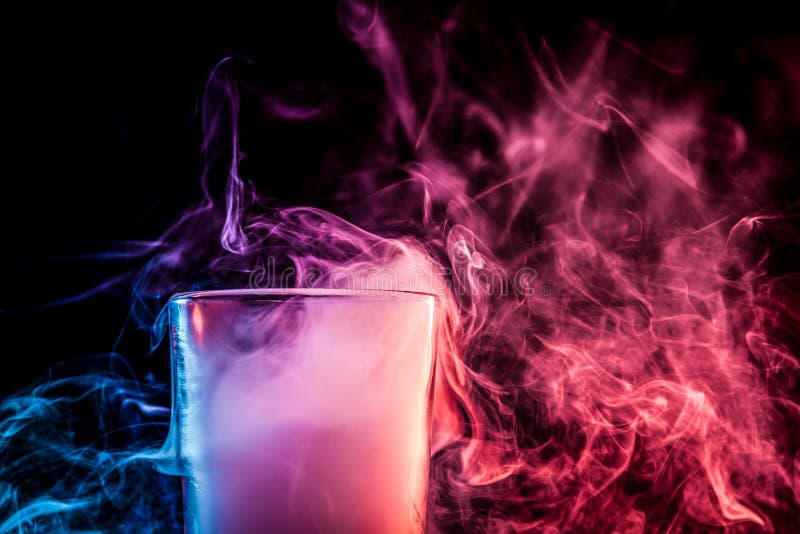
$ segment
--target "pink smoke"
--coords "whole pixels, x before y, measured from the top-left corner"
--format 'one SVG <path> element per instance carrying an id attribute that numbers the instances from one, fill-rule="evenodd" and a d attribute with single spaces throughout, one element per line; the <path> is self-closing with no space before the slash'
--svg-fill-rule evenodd
<path id="1" fill-rule="evenodd" d="M 771 188 L 781 177 L 781 164 L 736 121 L 715 111 L 714 91 L 687 78 L 689 52 L 661 59 L 595 25 L 588 25 L 576 50 L 566 55 L 546 43 L 493 34 L 466 10 L 455 10 L 432 28 L 404 21 L 404 12 L 349 2 L 340 9 L 342 26 L 382 76 L 385 91 L 371 148 L 338 183 L 339 216 L 312 206 L 280 209 L 241 176 L 243 152 L 236 124 L 244 110 L 225 61 L 211 75 L 206 102 L 206 202 L 183 218 L 166 238 L 173 245 L 140 277 L 139 294 L 164 294 L 164 280 L 206 279 L 214 287 L 277 286 L 288 269 L 291 286 L 414 290 L 438 294 L 441 310 L 429 514 L 432 529 L 503 532 L 787 531 L 797 527 L 800 486 L 798 363 L 793 351 L 798 274 L 779 260 L 782 249 L 797 246 L 796 211 L 770 197 Z M 274 119 L 325 121 L 326 107 L 297 105 L 273 93 L 258 100 Z M 199 222 L 221 232 L 222 252 L 207 246 L 208 233 L 196 229 Z M 779 115 L 774 99 L 765 97 L 758 111 L 767 123 Z M 795 59 L 781 63 L 795 93 L 800 70 Z M 221 193 L 210 180 L 217 166 L 226 177 Z M 796 98 L 787 114 L 800 113 Z"/>

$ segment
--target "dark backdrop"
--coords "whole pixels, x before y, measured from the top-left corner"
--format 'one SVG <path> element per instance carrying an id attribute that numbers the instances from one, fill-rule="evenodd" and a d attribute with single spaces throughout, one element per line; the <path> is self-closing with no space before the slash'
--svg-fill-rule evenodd
<path id="1" fill-rule="evenodd" d="M 141 260 L 97 260 L 78 256 L 126 249 L 125 240 L 154 240 L 199 194 L 201 129 L 196 108 L 210 70 L 224 56 L 237 55 L 252 59 L 260 87 L 288 87 L 293 80 L 309 80 L 367 95 L 381 92 L 381 81 L 354 44 L 339 30 L 335 3 L 268 2 L 251 11 L 224 5 L 168 13 L 132 5 L 117 12 L 54 11 L 41 7 L 3 18 L 19 37 L 5 37 L 3 119 L 2 236 L 0 272 L 0 334 L 4 353 L 0 362 L 0 394 L 5 395 L 35 380 L 53 363 L 76 356 L 117 350 L 137 361 L 147 352 L 147 335 L 130 329 L 119 345 L 118 336 L 126 325 L 130 279 Z M 490 25 L 519 26 L 535 40 L 541 33 L 557 44 L 568 43 L 576 27 L 595 19 L 633 42 L 647 44 L 666 36 L 686 36 L 695 48 L 697 57 L 693 73 L 700 83 L 711 79 L 730 93 L 723 105 L 747 127 L 760 128 L 753 108 L 761 97 L 757 80 L 771 72 L 769 62 L 749 60 L 745 51 L 757 46 L 791 47 L 792 15 L 764 2 L 741 7 L 672 1 L 655 5 L 555 2 L 470 3 Z M 287 203 L 328 205 L 330 186 L 315 175 L 327 147 L 349 142 L 322 128 L 279 127 L 259 125 L 270 173 L 252 173 L 261 188 Z M 452 4 L 439 2 L 427 7 L 402 7 L 406 17 L 418 17 L 421 24 L 435 24 Z M 760 132 L 789 152 L 798 145 L 797 131 L 779 124 L 773 133 Z M 120 282 L 94 295 L 67 305 L 47 306 L 120 276 Z M 788 178 L 776 195 L 796 199 L 796 184 Z"/>

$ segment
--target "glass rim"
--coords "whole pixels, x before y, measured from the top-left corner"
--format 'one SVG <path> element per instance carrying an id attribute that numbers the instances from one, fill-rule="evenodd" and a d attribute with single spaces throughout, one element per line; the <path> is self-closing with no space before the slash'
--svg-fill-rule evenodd
<path id="1" fill-rule="evenodd" d="M 425 301 L 430 299 L 437 300 L 436 294 L 417 291 L 374 289 L 345 289 L 323 288 L 260 288 L 256 289 L 229 289 L 199 290 L 177 293 L 171 296 L 168 302 L 178 304 L 191 301 L 217 302 L 222 301 L 267 301 L 282 300 L 294 297 L 328 298 L 333 297 L 360 297 L 365 298 L 385 297 Z"/>

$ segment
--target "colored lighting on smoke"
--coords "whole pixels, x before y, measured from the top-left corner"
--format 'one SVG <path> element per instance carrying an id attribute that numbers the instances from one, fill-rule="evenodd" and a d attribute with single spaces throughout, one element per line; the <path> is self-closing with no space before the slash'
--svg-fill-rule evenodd
<path id="1" fill-rule="evenodd" d="M 136 532 L 182 528 L 177 475 L 187 476 L 186 449 L 264 444 L 249 434 L 282 418 L 362 421 L 367 434 L 326 434 L 344 449 L 308 451 L 311 469 L 337 479 L 359 472 L 361 458 L 382 486 L 365 506 L 362 488 L 338 495 L 357 513 L 402 515 L 425 504 L 428 529 L 445 532 L 617 532 L 794 531 L 800 529 L 800 471 L 797 312 L 798 279 L 793 253 L 798 244 L 797 213 L 773 193 L 788 168 L 762 138 L 777 115 L 767 102 L 752 102 L 755 132 L 718 110 L 716 89 L 692 82 L 690 64 L 666 62 L 592 25 L 583 46 L 572 54 L 498 34 L 467 10 L 455 10 L 431 29 L 365 4 L 349 2 L 340 9 L 342 27 L 381 77 L 383 93 L 336 108 L 337 99 L 358 98 L 332 90 L 324 103 L 236 89 L 237 60 L 223 60 L 211 74 L 203 100 L 203 199 L 139 255 L 149 259 L 134 283 L 131 317 L 161 342 L 168 327 L 165 298 L 182 291 L 229 289 L 253 291 L 288 287 L 337 292 L 404 291 L 437 295 L 435 326 L 393 307 L 317 310 L 318 338 L 283 322 L 264 332 L 293 332 L 335 358 L 308 359 L 296 369 L 310 387 L 277 381 L 260 390 L 247 381 L 278 366 L 269 352 L 234 378 L 229 369 L 198 373 L 203 388 L 213 381 L 223 402 L 201 400 L 176 407 L 194 411 L 196 439 L 161 446 L 169 420 L 167 385 L 136 380 L 120 354 L 54 370 L 53 379 L 3 401 L 0 413 L 0 532 L 121 528 Z M 319 177 L 336 176 L 333 213 L 316 207 L 282 207 L 239 172 L 247 154 L 266 147 L 243 146 L 238 120 L 248 112 L 271 120 L 328 124 L 360 153 L 333 148 Z M 260 497 L 251 501 L 235 492 L 210 499 L 190 475 L 188 519 L 207 512 L 210 524 L 249 517 L 275 488 L 262 486 L 259 474 L 276 466 L 242 451 L 245 461 L 226 464 Z M 427 398 L 425 366 L 386 376 L 352 355 L 375 355 L 391 348 L 404 365 L 426 350 L 408 331 L 432 330 L 435 362 L 427 501 L 421 494 L 422 407 Z M 181 325 L 200 349 L 236 333 L 251 356 L 260 345 L 229 321 L 238 311 L 220 315 L 198 305 L 180 311 Z M 783 85 L 785 121 L 800 123 L 798 64 L 778 58 Z M 271 442 L 284 457 L 297 453 L 293 436 L 317 444 L 318 429 L 284 430 Z M 355 375 L 360 393 L 393 395 L 382 412 L 354 396 L 338 399 Z M 347 110 L 360 105 L 374 121 L 358 138 L 348 123 Z M 408 383 L 393 393 L 359 374 L 373 372 Z M 234 494 L 242 515 L 223 517 L 209 511 Z M 391 482 L 416 474 L 403 496 Z M 323 524 L 323 496 L 308 497 Z M 103 436 L 85 441 L 87 420 Z M 364 440 L 384 440 L 373 457 Z M 213 478 L 202 460 L 196 476 Z"/>

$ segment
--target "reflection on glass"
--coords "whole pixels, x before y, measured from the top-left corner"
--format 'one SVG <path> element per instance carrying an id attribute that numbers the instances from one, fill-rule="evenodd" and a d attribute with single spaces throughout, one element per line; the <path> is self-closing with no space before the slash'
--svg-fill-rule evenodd
<path id="1" fill-rule="evenodd" d="M 284 291 L 217 291 L 177 295 L 169 304 L 173 365 L 173 417 L 169 440 L 184 475 L 185 524 L 187 532 L 336 532 L 403 533 L 424 531 L 428 468 L 433 352 L 434 296 L 396 292 L 346 294 L 320 290 Z"/>

